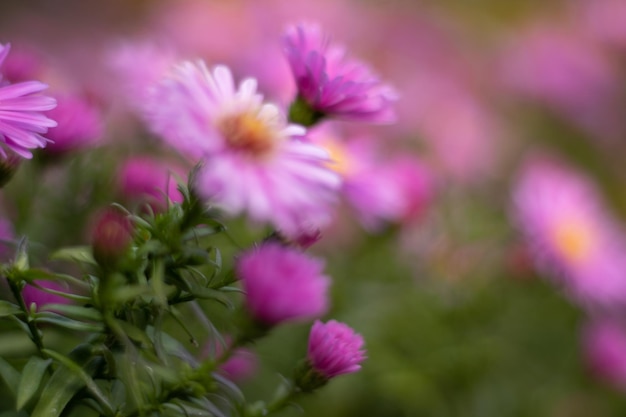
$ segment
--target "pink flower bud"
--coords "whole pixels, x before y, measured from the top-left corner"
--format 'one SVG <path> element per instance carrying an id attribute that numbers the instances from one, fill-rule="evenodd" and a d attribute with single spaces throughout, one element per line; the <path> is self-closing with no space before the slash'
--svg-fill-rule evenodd
<path id="1" fill-rule="evenodd" d="M 96 223 L 92 236 L 92 246 L 94 258 L 103 266 L 115 264 L 126 252 L 130 246 L 133 238 L 133 228 L 131 223 L 127 216 L 117 208 L 111 207 L 101 213 Z"/>
<path id="2" fill-rule="evenodd" d="M 332 320 L 329 321 L 325 324 L 318 320 L 314 324 L 310 333 L 308 349 L 308 359 L 312 368 L 318 373 L 328 379 L 332 378 L 338 375 L 357 372 L 361 368 L 360 364 L 365 359 L 364 340 L 362 336 L 354 332 L 354 330 L 345 324 Z"/>
<path id="3" fill-rule="evenodd" d="M 328 307 L 328 288 L 330 284 L 330 279 L 322 274 L 323 262 L 317 259 L 310 257 L 296 249 L 269 242 L 242 255 L 238 260 L 236 266 L 236 271 L 242 282 L 246 297 L 245 301 L 248 309 L 256 321 L 265 325 L 271 326 L 287 321 L 312 319 L 320 316 L 326 312 Z"/>

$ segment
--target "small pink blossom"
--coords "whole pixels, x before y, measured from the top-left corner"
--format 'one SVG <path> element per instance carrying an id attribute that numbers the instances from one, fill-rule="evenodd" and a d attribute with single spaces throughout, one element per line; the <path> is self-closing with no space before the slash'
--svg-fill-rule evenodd
<path id="1" fill-rule="evenodd" d="M 345 48 L 332 43 L 317 24 L 301 24 L 288 28 L 283 39 L 284 49 L 296 82 L 299 97 L 316 113 L 344 119 L 376 123 L 393 123 L 396 117 L 393 105 L 398 96 L 391 87 L 381 82 L 378 77 L 364 64 L 356 60 L 347 58 Z"/>
<path id="2" fill-rule="evenodd" d="M 71 300 L 65 297 L 45 291 L 47 289 L 63 292 L 67 292 L 68 288 L 62 284 L 51 281 L 43 281 L 39 280 L 34 282 L 39 286 L 45 289 L 41 289 L 33 285 L 26 285 L 22 292 L 23 299 L 28 309 L 33 302 L 39 308 L 43 307 L 49 304 L 72 304 Z"/>
<path id="3" fill-rule="evenodd" d="M 308 358 L 313 369 L 325 377 L 329 379 L 342 374 L 353 373 L 361 369 L 361 363 L 366 359 L 366 353 L 364 349 L 364 339 L 346 324 L 331 320 L 324 324 L 321 321 L 317 320 L 312 327 L 310 334 L 308 348 Z"/>
<path id="4" fill-rule="evenodd" d="M 283 246 L 277 243 L 267 243 L 245 253 L 237 260 L 236 267 L 237 276 L 241 279 L 246 296 L 245 302 L 249 311 L 256 321 L 268 326 L 272 326 L 287 321 L 301 321 L 315 318 L 324 314 L 328 308 L 328 290 L 331 280 L 323 274 L 323 261 L 310 257 L 296 249 Z"/>

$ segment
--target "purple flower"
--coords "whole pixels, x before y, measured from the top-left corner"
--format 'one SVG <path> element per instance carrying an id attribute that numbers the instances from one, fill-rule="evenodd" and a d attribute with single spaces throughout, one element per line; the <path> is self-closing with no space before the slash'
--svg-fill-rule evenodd
<path id="1" fill-rule="evenodd" d="M 340 183 L 339 177 L 326 166 L 328 155 L 324 150 L 301 139 L 306 130 L 301 126 L 289 124 L 279 108 L 271 104 L 265 104 L 261 95 L 256 92 L 257 85 L 254 79 L 246 79 L 236 89 L 230 69 L 219 65 L 210 72 L 201 61 L 196 64 L 185 62 L 174 69 L 155 89 L 147 112 L 152 128 L 176 149 L 203 162 L 203 166 L 195 182 L 197 193 L 234 216 L 246 212 L 256 222 L 272 224 L 289 235 L 297 235 L 301 229 L 328 223 L 331 216 L 330 205 L 334 202 Z"/>
<path id="2" fill-rule="evenodd" d="M 313 369 L 320 374 L 329 379 L 342 374 L 353 373 L 361 369 L 361 364 L 366 357 L 366 353 L 363 348 L 364 344 L 364 339 L 346 324 L 331 320 L 325 324 L 317 320 L 312 327 L 310 334 L 308 348 L 308 359 Z"/>
<path id="3" fill-rule="evenodd" d="M 284 49 L 295 79 L 300 99 L 304 101 L 316 115 L 314 119 L 327 115 L 343 119 L 383 124 L 395 122 L 395 112 L 391 106 L 397 99 L 396 93 L 390 86 L 383 84 L 375 74 L 363 63 L 346 57 L 346 52 L 344 47 L 332 43 L 317 24 L 301 24 L 288 28 L 283 39 Z"/>
<path id="4" fill-rule="evenodd" d="M 297 250 L 274 243 L 267 243 L 242 255 L 236 263 L 236 272 L 242 283 L 246 296 L 246 304 L 249 311 L 255 320 L 263 325 L 272 326 L 287 321 L 297 321 L 311 319 L 318 317 L 325 313 L 328 307 L 328 288 L 330 284 L 330 279 L 322 273 L 324 263 L 319 260 L 312 258 Z"/>
<path id="5" fill-rule="evenodd" d="M 56 126 L 56 122 L 44 116 L 41 112 L 53 109 L 56 105 L 56 101 L 50 97 L 36 94 L 46 89 L 47 85 L 37 81 L 28 81 L 11 84 L 3 80 L 0 84 L 0 141 L 5 145 L 0 147 L 0 155 L 4 158 L 8 157 L 7 149 L 24 158 L 32 158 L 31 149 L 46 147 L 48 140 L 42 136 L 52 127 Z M 6 58 L 10 49 L 10 44 L 0 46 L 0 67 Z"/>
<path id="6" fill-rule="evenodd" d="M 532 257 L 541 270 L 561 281 L 577 300 L 610 307 L 626 303 L 626 236 L 622 225 L 610 215 L 593 183 L 578 172 L 557 162 L 545 158 L 529 160 L 523 167 L 513 191 L 513 219 L 526 238 Z"/>
<path id="7" fill-rule="evenodd" d="M 67 285 L 51 281 L 43 281 L 39 280 L 34 282 L 37 285 L 43 289 L 41 289 L 33 285 L 26 285 L 22 292 L 22 296 L 27 307 L 34 303 L 40 308 L 49 304 L 72 304 L 71 300 L 65 297 L 45 291 L 44 289 L 63 292 L 69 291 Z"/>

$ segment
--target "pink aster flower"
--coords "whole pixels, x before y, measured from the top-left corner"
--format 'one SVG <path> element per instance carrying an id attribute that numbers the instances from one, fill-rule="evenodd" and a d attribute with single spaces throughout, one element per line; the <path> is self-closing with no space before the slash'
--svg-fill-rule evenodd
<path id="1" fill-rule="evenodd" d="M 312 327 L 310 334 L 308 346 L 308 359 L 313 369 L 326 378 L 329 379 L 342 374 L 353 373 L 361 369 L 361 364 L 366 357 L 364 346 L 364 339 L 346 324 L 331 320 L 324 324 L 321 321 L 317 320 Z"/>
<path id="2" fill-rule="evenodd" d="M 166 162 L 146 157 L 133 157 L 124 162 L 119 171 L 118 176 L 119 187 L 122 195 L 128 200 L 137 201 L 150 204 L 153 210 L 157 211 L 161 211 L 165 209 L 167 205 L 167 199 L 177 203 L 183 202 L 183 197 L 178 188 L 176 178 L 176 174 L 182 179 L 186 179 L 182 169 L 175 167 L 168 168 Z"/>
<path id="3" fill-rule="evenodd" d="M 237 260 L 236 267 L 237 276 L 241 279 L 246 296 L 246 307 L 256 321 L 267 326 L 272 326 L 287 321 L 298 321 L 312 319 L 320 316 L 326 312 L 328 307 L 328 290 L 331 280 L 323 274 L 323 261 L 310 257 L 296 249 L 283 246 L 277 243 L 267 243 L 245 253 Z"/>
<path id="4" fill-rule="evenodd" d="M 0 83 L 0 141 L 5 145 L 0 147 L 0 154 L 4 159 L 8 157 L 7 149 L 24 158 L 32 158 L 31 149 L 46 147 L 48 140 L 42 136 L 52 127 L 56 126 L 56 122 L 43 115 L 42 111 L 52 110 L 57 103 L 53 98 L 36 94 L 46 89 L 48 85 L 35 81 L 26 81 L 13 84 L 9 84 L 4 82 Z M 10 49 L 10 44 L 0 46 L 0 67 L 6 58 Z"/>
<path id="5" fill-rule="evenodd" d="M 391 87 L 385 84 L 363 63 L 346 57 L 346 52 L 343 46 L 332 44 L 317 24 L 301 24 L 288 28 L 283 39 L 284 49 L 297 85 L 299 98 L 305 102 L 314 113 L 313 121 L 327 115 L 343 119 L 376 123 L 391 123 L 395 121 L 395 113 L 392 106 L 398 97 Z"/>
<path id="6" fill-rule="evenodd" d="M 328 155 L 324 150 L 304 140 L 305 128 L 290 124 L 277 106 L 264 103 L 261 95 L 256 92 L 256 80 L 248 78 L 236 88 L 230 70 L 223 66 L 216 66 L 211 73 L 203 63 L 185 62 L 177 67 L 156 87 L 148 114 L 153 129 L 178 150 L 203 162 L 203 166 L 196 180 L 195 187 L 201 196 L 233 215 L 247 213 L 252 220 L 262 223 L 270 223 L 290 236 L 297 235 L 300 229 L 328 223 L 331 217 L 330 206 L 334 201 L 340 182 L 339 177 L 326 166 Z"/>
<path id="7" fill-rule="evenodd" d="M 620 324 L 610 319 L 603 319 L 591 323 L 584 329 L 583 336 L 583 352 L 591 371 L 599 377 L 602 378 L 617 388 L 626 391 L 626 333 Z"/>
<path id="8" fill-rule="evenodd" d="M 513 218 L 525 237 L 532 257 L 539 268 L 561 281 L 576 299 L 589 303 L 611 307 L 626 302 L 626 237 L 622 225 L 610 215 L 593 183 L 578 172 L 557 162 L 546 159 L 531 159 L 523 167 L 513 191 Z"/>
<path id="9" fill-rule="evenodd" d="M 92 147 L 102 137 L 104 128 L 100 109 L 93 101 L 86 97 L 75 95 L 66 94 L 57 96 L 57 106 L 47 114 L 56 121 L 58 125 L 50 129 L 47 135 L 52 142 L 46 147 L 46 151 L 58 155 Z"/>

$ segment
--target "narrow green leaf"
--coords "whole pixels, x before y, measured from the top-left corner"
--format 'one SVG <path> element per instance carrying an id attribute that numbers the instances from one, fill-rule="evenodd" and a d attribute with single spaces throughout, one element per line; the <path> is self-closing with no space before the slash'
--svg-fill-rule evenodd
<path id="1" fill-rule="evenodd" d="M 71 318 L 90 320 L 101 322 L 103 319 L 101 314 L 97 309 L 73 305 L 59 304 L 47 304 L 41 307 L 45 311 L 50 311 L 62 314 Z"/>
<path id="2" fill-rule="evenodd" d="M 95 265 L 97 264 L 93 257 L 91 247 L 89 246 L 78 246 L 72 247 L 63 248 L 53 253 L 50 257 L 51 260 L 59 260 L 72 261 L 90 264 Z"/>
<path id="3" fill-rule="evenodd" d="M 38 323 L 47 323 L 72 330 L 88 332 L 104 332 L 104 325 L 100 323 L 90 323 L 74 320 L 52 312 L 45 311 L 43 312 L 36 313 L 35 320 Z"/>
<path id="4" fill-rule="evenodd" d="M 19 372 L 13 368 L 10 364 L 0 357 L 0 376 L 4 380 L 6 387 L 11 393 L 14 397 L 16 394 L 16 389 L 19 383 L 21 376 Z"/>
<path id="5" fill-rule="evenodd" d="M 114 413 L 113 407 L 106 396 L 102 392 L 101 390 L 89 374 L 79 365 L 71 359 L 57 352 L 47 349 L 43 349 L 42 352 L 59 362 L 82 381 L 92 395 L 98 402 L 102 406 L 104 407 L 109 415 L 113 415 Z"/>
<path id="6" fill-rule="evenodd" d="M 52 376 L 44 388 L 38 401 L 30 417 L 59 417 L 69 402 L 79 390 L 83 388 L 85 384 L 81 377 L 64 366 L 60 366 Z"/>
<path id="7" fill-rule="evenodd" d="M 51 360 L 47 360 L 34 356 L 28 361 L 23 370 L 18 387 L 16 404 L 18 410 L 23 408 L 36 392 L 41 384 L 44 374 L 51 362 Z"/>
<path id="8" fill-rule="evenodd" d="M 0 301 L 0 317 L 12 316 L 22 314 L 24 313 L 21 310 L 18 306 L 7 301 Z"/>

